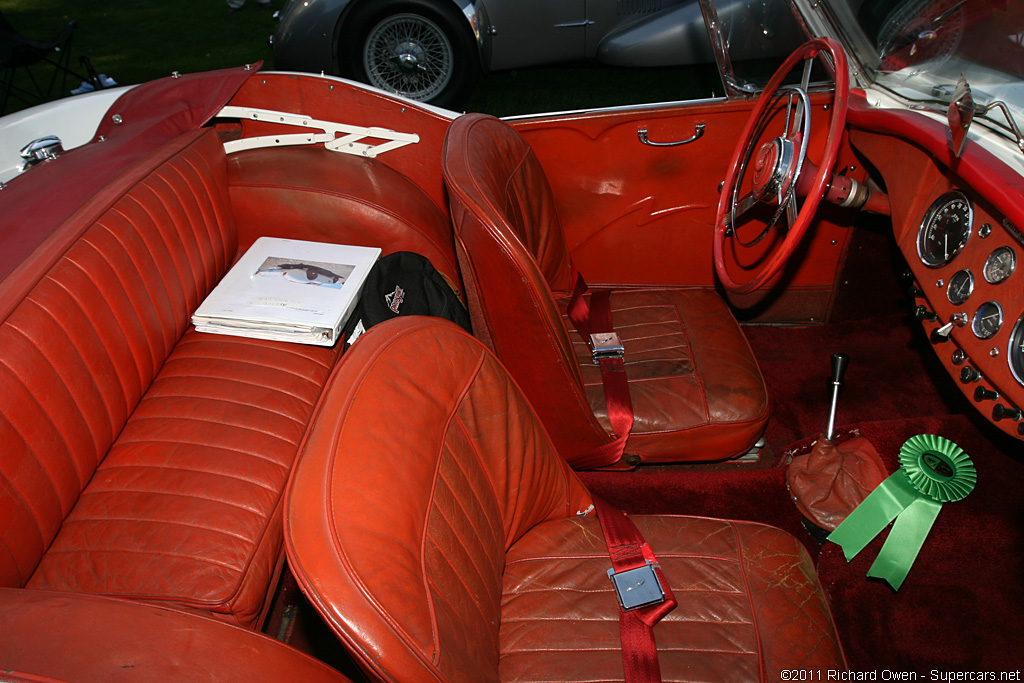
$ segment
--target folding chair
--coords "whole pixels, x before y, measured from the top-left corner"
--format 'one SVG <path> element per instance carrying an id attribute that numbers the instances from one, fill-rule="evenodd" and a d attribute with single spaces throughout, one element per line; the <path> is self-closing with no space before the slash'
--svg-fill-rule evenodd
<path id="1" fill-rule="evenodd" d="M 85 79 L 69 68 L 71 41 L 77 22 L 69 21 L 56 38 L 48 42 L 29 39 L 19 33 L 0 11 L 0 67 L 3 73 L 0 82 L 0 114 L 5 113 L 8 101 L 12 96 L 23 103 L 34 104 L 48 100 L 52 95 L 59 76 L 61 80 L 61 90 L 67 91 L 67 77 L 72 75 L 76 81 Z M 32 68 L 46 63 L 54 68 L 49 78 L 37 78 Z M 19 69 L 25 73 L 23 78 L 17 79 Z"/>

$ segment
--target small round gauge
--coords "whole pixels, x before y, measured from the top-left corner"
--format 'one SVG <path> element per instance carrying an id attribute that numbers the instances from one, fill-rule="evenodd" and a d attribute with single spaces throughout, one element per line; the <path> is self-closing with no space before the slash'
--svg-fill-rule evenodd
<path id="1" fill-rule="evenodd" d="M 959 305 L 965 303 L 973 292 L 974 284 L 974 276 L 970 270 L 964 269 L 957 272 L 950 278 L 947 290 L 947 297 L 950 302 L 955 305 Z"/>
<path id="2" fill-rule="evenodd" d="M 1024 385 L 1024 314 L 1018 320 L 1011 332 L 1008 348 L 1007 358 L 1010 369 L 1013 375 L 1018 382 Z"/>
<path id="3" fill-rule="evenodd" d="M 973 218 L 973 208 L 969 199 L 963 193 L 954 191 L 944 194 L 935 201 L 927 212 L 918 232 L 918 250 L 919 256 L 925 265 L 935 268 L 951 262 L 963 249 L 970 235 Z"/>
<path id="4" fill-rule="evenodd" d="M 1004 282 L 1014 271 L 1016 264 L 1016 256 L 1014 250 L 1006 245 L 997 249 L 990 254 L 985 263 L 983 271 L 985 280 L 991 284 L 998 284 Z"/>
<path id="5" fill-rule="evenodd" d="M 982 304 L 977 310 L 974 315 L 972 323 L 972 329 L 975 335 L 981 339 L 987 339 L 992 337 L 1000 330 L 1003 319 L 1003 313 L 1001 307 L 997 302 L 989 301 Z"/>

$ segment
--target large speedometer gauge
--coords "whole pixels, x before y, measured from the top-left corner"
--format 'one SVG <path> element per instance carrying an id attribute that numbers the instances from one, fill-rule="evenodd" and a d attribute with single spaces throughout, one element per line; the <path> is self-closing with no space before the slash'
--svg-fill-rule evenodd
<path id="1" fill-rule="evenodd" d="M 1007 356 L 1010 369 L 1013 375 L 1018 382 L 1024 385 L 1024 314 L 1018 320 L 1011 332 Z"/>
<path id="2" fill-rule="evenodd" d="M 918 232 L 918 251 L 921 261 L 926 265 L 933 268 L 942 266 L 952 261 L 965 247 L 971 232 L 973 217 L 973 208 L 969 199 L 961 192 L 953 191 L 940 196 L 928 210 Z"/>

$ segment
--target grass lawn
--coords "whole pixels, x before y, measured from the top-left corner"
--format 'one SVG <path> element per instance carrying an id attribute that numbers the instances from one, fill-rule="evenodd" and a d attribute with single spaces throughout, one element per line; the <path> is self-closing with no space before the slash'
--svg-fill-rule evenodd
<path id="1" fill-rule="evenodd" d="M 72 68 L 84 74 L 78 62 L 80 55 L 88 55 L 97 73 L 109 75 L 122 85 L 135 84 L 166 76 L 175 71 L 186 73 L 238 66 L 263 60 L 265 70 L 274 68 L 274 58 L 266 40 L 275 28 L 271 13 L 250 0 L 243 11 L 229 14 L 224 0 L 130 0 L 2 0 L 3 15 L 25 36 L 38 40 L 51 40 L 69 20 L 78 21 L 72 44 Z M 704 97 L 723 90 L 713 67 L 646 69 L 617 69 L 583 65 L 567 65 L 492 73 L 482 78 L 466 109 L 504 115 Z M 7 113 L 26 105 L 12 100 Z M 273 0 L 278 9 L 284 0 Z"/>

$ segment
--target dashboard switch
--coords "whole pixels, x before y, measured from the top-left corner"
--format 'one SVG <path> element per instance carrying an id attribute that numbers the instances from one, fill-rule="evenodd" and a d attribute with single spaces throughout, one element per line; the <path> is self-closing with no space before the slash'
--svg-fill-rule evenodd
<path id="1" fill-rule="evenodd" d="M 963 367 L 960 373 L 960 381 L 965 384 L 975 382 L 981 379 L 981 373 L 970 365 L 968 365 Z"/>
<path id="2" fill-rule="evenodd" d="M 940 327 L 934 328 L 930 334 L 930 339 L 933 344 L 937 344 L 947 342 L 949 341 L 949 336 L 956 323 L 954 322 L 950 322 Z"/>
<path id="3" fill-rule="evenodd" d="M 998 403 L 994 408 L 992 414 L 994 420 L 998 421 L 1004 419 L 1009 419 L 1015 421 L 1020 421 L 1022 416 L 1022 411 L 1018 408 L 1010 408 Z"/>
<path id="4" fill-rule="evenodd" d="M 998 392 L 988 389 L 983 386 L 978 386 L 975 391 L 974 396 L 975 401 L 994 400 L 999 398 Z M 998 408 L 1002 406 L 997 406 Z"/>

